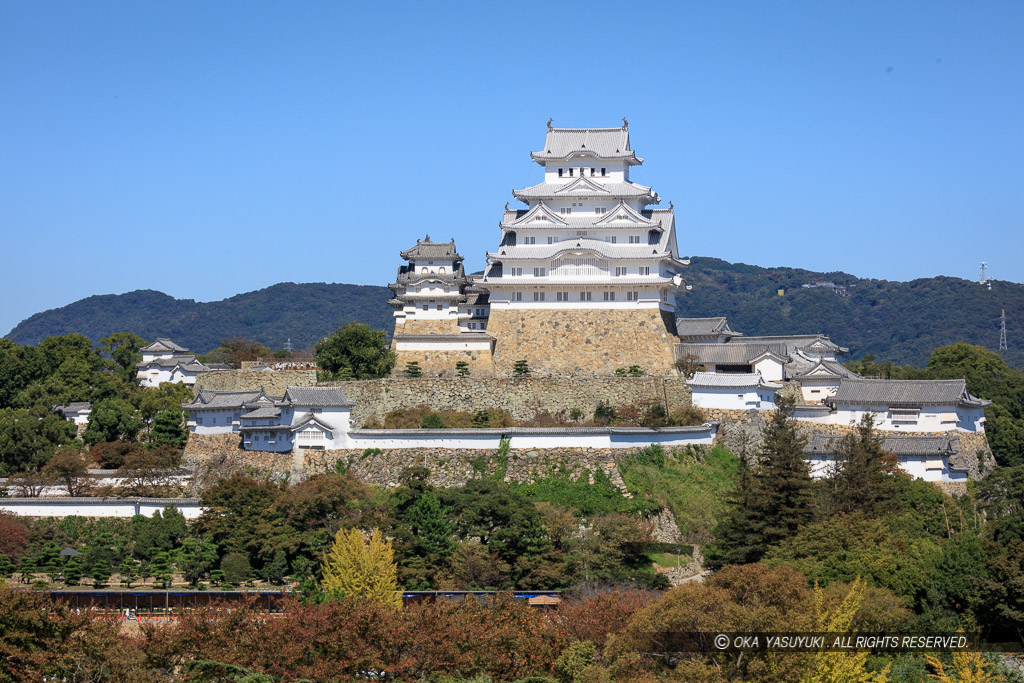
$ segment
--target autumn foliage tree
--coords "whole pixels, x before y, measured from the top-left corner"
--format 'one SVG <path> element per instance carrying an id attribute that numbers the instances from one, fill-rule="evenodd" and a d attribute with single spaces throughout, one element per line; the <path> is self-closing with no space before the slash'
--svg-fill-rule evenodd
<path id="1" fill-rule="evenodd" d="M 384 537 L 376 528 L 368 535 L 357 529 L 341 529 L 336 533 L 332 547 L 324 554 L 322 587 L 327 594 L 339 597 L 347 596 L 368 598 L 395 607 L 401 606 L 401 595 L 398 589 L 397 576 L 397 567 L 391 542 Z"/>

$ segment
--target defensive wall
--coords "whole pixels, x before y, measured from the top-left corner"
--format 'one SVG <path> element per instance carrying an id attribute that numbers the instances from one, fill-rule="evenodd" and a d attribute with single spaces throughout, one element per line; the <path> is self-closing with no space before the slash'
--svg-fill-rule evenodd
<path id="1" fill-rule="evenodd" d="M 587 419 L 591 418 L 598 403 L 605 402 L 614 408 L 638 407 L 653 403 L 661 404 L 670 413 L 690 405 L 690 390 L 683 377 L 624 377 L 605 375 L 588 377 L 458 378 L 413 378 L 324 382 L 321 386 L 342 386 L 348 398 L 356 403 L 352 411 L 352 425 L 362 425 L 371 417 L 382 422 L 386 414 L 394 410 L 412 408 L 424 404 L 437 411 L 447 410 L 469 412 L 498 409 L 507 411 L 515 421 L 527 422 L 544 413 L 565 419 L 576 409 Z"/>
<path id="2" fill-rule="evenodd" d="M 486 331 L 496 338 L 493 363 L 495 376 L 511 377 L 516 361 L 525 360 L 533 371 L 545 374 L 611 374 L 618 368 L 636 365 L 649 374 L 666 375 L 674 374 L 674 344 L 680 340 L 668 331 L 674 328 L 674 317 L 657 309 L 622 310 L 554 309 L 535 309 L 513 310 L 491 308 Z"/>
<path id="3" fill-rule="evenodd" d="M 241 369 L 207 372 L 201 373 L 197 376 L 194 390 L 198 393 L 200 389 L 213 390 L 228 390 L 235 391 L 264 389 L 269 395 L 280 396 L 284 394 L 287 386 L 316 386 L 316 370 L 263 370 Z"/>
<path id="4" fill-rule="evenodd" d="M 129 518 L 135 515 L 151 516 L 155 512 L 164 510 L 168 506 L 174 506 L 187 519 L 196 519 L 201 515 L 200 498 L 149 498 L 55 497 L 7 498 L 0 497 L 0 511 L 7 512 L 28 517 L 64 517 L 71 516 L 94 517 L 120 517 Z"/>

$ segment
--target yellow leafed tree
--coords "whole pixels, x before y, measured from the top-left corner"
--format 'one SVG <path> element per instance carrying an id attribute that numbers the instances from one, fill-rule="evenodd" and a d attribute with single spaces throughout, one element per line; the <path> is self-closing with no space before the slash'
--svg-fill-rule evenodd
<path id="1" fill-rule="evenodd" d="M 804 683 L 887 683 L 889 679 L 889 667 L 877 672 L 867 671 L 868 650 L 855 652 L 820 652 L 812 659 L 813 669 L 804 679 Z M 823 592 L 816 584 L 814 591 L 814 611 L 816 631 L 824 633 L 849 633 L 854 619 L 864 598 L 866 584 L 859 576 L 851 586 L 849 591 L 840 604 L 829 610 L 825 610 Z"/>
<path id="2" fill-rule="evenodd" d="M 931 655 L 926 655 L 926 660 L 936 673 L 929 675 L 931 679 L 944 683 L 994 683 L 1001 678 L 997 675 L 988 671 L 992 664 L 984 659 L 980 652 L 954 652 L 952 657 L 953 671 L 947 672 L 941 660 Z"/>
<path id="3" fill-rule="evenodd" d="M 327 594 L 339 596 L 358 596 L 372 599 L 397 607 L 401 606 L 401 595 L 398 590 L 397 571 L 392 544 L 376 528 L 368 535 L 357 529 L 342 529 L 338 531 L 330 548 L 324 555 L 322 587 Z"/>

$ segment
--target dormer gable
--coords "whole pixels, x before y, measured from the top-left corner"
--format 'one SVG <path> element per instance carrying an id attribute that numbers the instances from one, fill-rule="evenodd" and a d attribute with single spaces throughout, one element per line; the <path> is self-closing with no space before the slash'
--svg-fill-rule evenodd
<path id="1" fill-rule="evenodd" d="M 615 208 L 611 209 L 600 219 L 594 222 L 594 226 L 611 227 L 616 227 L 620 226 L 627 227 L 641 226 L 645 228 L 660 228 L 660 223 L 647 218 L 624 202 L 621 201 Z"/>
<path id="2" fill-rule="evenodd" d="M 607 195 L 611 194 L 610 190 L 602 185 L 583 176 L 577 179 L 564 185 L 553 192 L 556 195 L 579 193 L 583 194 L 598 193 Z"/>
<path id="3" fill-rule="evenodd" d="M 564 226 L 568 225 L 567 221 L 556 213 L 543 202 L 539 203 L 517 219 L 510 223 L 503 223 L 502 227 L 534 227 L 557 226 Z"/>

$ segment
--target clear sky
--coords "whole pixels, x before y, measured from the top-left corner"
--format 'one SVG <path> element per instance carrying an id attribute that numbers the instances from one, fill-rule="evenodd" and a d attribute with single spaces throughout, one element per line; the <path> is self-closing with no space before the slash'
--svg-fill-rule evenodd
<path id="1" fill-rule="evenodd" d="M 394 276 L 400 251 L 428 232 L 435 239 L 455 238 L 469 270 L 482 269 L 485 250 L 496 247 L 501 210 L 514 188 L 539 182 L 542 174 L 528 153 L 541 147 L 548 117 L 564 127 L 612 127 L 628 116 L 633 147 L 647 162 L 632 176 L 675 203 L 680 252 L 766 266 L 783 265 L 898 280 L 943 274 L 977 278 L 977 261 L 987 260 L 996 279 L 1024 279 L 1024 2 L 514 2 L 27 2 L 0 0 L 0 226 L 5 254 L 0 272 L 0 334 L 31 314 L 92 295 L 153 288 L 178 297 L 209 301 L 283 281 L 385 284 Z"/>

